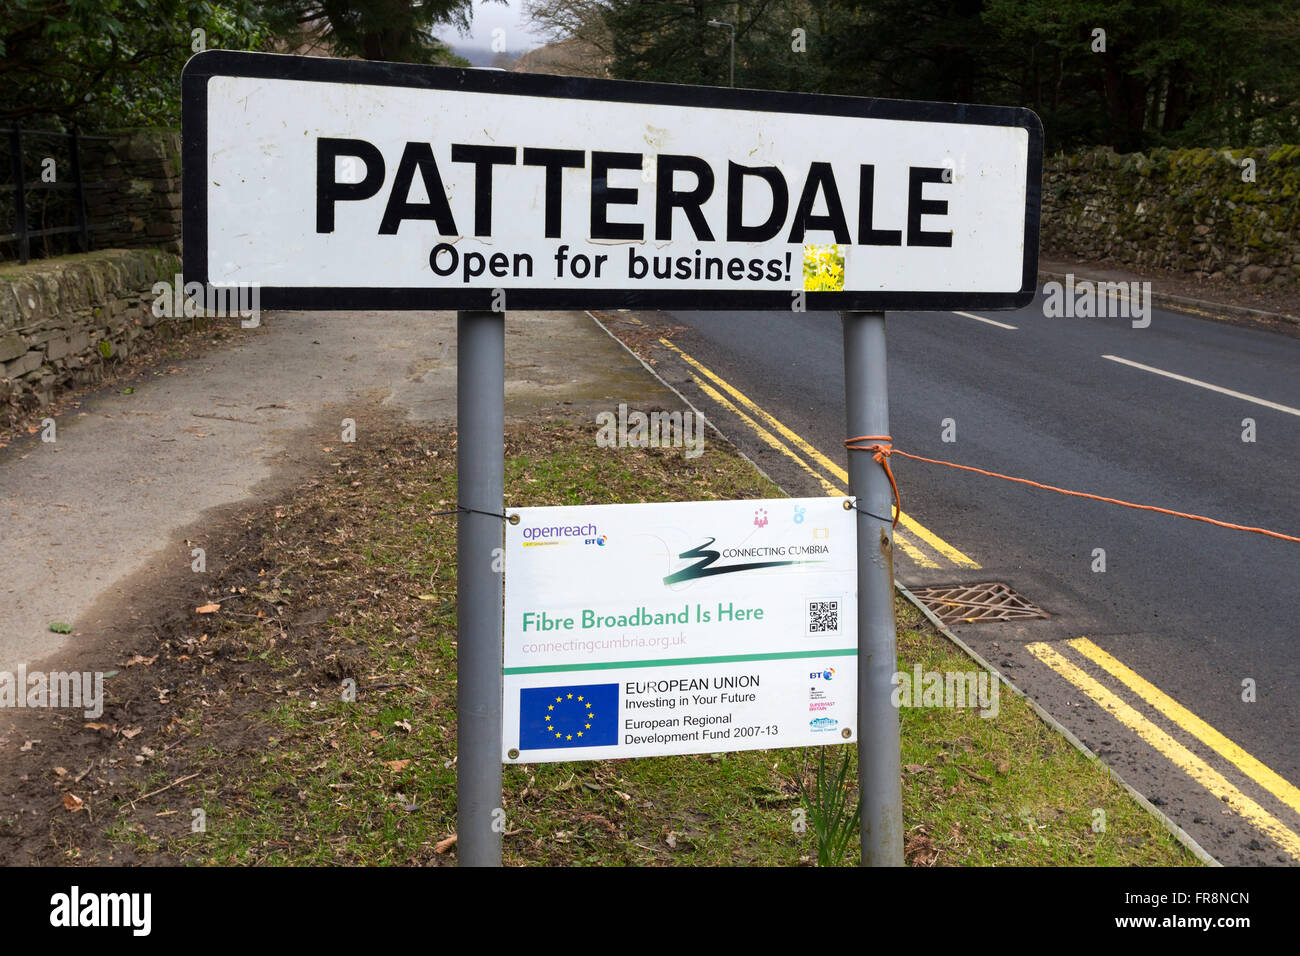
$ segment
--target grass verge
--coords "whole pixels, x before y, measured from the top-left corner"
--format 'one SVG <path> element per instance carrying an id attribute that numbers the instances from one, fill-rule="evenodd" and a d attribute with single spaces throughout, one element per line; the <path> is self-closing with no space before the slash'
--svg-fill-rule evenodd
<path id="1" fill-rule="evenodd" d="M 118 714 L 82 794 L 94 787 L 93 816 L 50 832 L 64 861 L 110 862 L 116 859 L 204 864 L 440 864 L 454 862 L 456 743 L 455 517 L 434 515 L 455 503 L 455 432 L 376 425 L 360 430 L 365 440 L 335 450 L 334 472 L 249 518 L 199 603 L 220 603 L 220 610 L 179 615 L 128 683 L 109 688 Z M 1185 865 L 1197 862 L 1116 785 L 1008 692 L 991 720 L 970 709 L 902 709 L 906 857 L 914 865 Z M 806 779 L 813 760 L 803 749 L 505 767 L 506 864 L 613 865 L 809 864 L 817 858 L 812 833 L 797 826 L 800 778 Z M 775 497 L 779 491 L 721 441 L 695 461 L 672 449 L 635 451 L 596 449 L 589 428 L 557 424 L 516 429 L 507 436 L 508 506 Z M 899 668 L 970 672 L 975 666 L 902 600 L 898 601 Z M 147 688 L 160 703 L 134 726 L 122 708 Z M 356 700 L 342 699 L 353 681 Z"/>

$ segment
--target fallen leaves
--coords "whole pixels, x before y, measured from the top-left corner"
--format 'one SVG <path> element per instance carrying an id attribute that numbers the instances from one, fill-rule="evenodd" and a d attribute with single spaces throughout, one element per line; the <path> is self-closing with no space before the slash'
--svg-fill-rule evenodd
<path id="1" fill-rule="evenodd" d="M 910 866 L 919 867 L 934 867 L 940 855 L 940 848 L 936 846 L 924 825 L 918 825 L 909 832 L 905 838 L 905 859 Z"/>
<path id="2" fill-rule="evenodd" d="M 76 812 L 84 809 L 85 803 L 83 799 L 70 792 L 64 792 L 62 795 L 62 804 L 67 811 L 72 812 Z"/>
<path id="3" fill-rule="evenodd" d="M 385 761 L 385 765 L 394 771 L 399 772 L 403 770 L 410 765 L 411 761 L 410 759 L 397 759 L 399 760 Z"/>
<path id="4" fill-rule="evenodd" d="M 220 611 L 221 607 L 219 603 L 209 603 L 195 608 L 197 614 L 208 614 Z"/>

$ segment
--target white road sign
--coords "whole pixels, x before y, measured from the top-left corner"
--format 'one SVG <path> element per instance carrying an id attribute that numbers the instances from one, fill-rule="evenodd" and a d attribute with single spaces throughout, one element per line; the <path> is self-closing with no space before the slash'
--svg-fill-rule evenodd
<path id="1" fill-rule="evenodd" d="M 716 752 L 851 742 L 857 736 L 856 517 L 840 497 L 509 509 L 520 521 L 506 526 L 503 733 L 503 757 L 507 764 Z"/>
<path id="2" fill-rule="evenodd" d="M 258 285 L 264 308 L 578 308 L 613 307 L 929 309 L 1016 307 L 1030 301 L 1036 279 L 1042 130 L 1035 114 L 1020 109 L 636 83 L 219 51 L 197 54 L 186 67 L 183 98 L 186 279 L 221 286 Z"/>

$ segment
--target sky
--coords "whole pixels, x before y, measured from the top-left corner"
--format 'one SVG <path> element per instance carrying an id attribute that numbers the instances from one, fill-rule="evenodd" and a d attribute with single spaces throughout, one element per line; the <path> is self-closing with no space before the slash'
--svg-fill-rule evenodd
<path id="1" fill-rule="evenodd" d="M 466 48 L 490 50 L 493 37 L 492 32 L 496 27 L 504 30 L 506 49 L 509 54 L 516 56 L 542 45 L 547 41 L 546 37 L 532 32 L 522 15 L 523 0 L 507 0 L 503 2 L 488 2 L 484 0 L 473 0 L 474 14 L 471 34 L 462 37 L 456 30 L 449 28 L 440 31 L 439 37 L 457 51 Z"/>

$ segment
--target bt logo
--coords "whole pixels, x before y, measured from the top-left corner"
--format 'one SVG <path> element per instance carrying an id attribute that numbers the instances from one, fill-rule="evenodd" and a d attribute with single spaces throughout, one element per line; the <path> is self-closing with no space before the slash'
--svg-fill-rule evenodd
<path id="1" fill-rule="evenodd" d="M 819 679 L 830 680 L 833 678 L 835 671 L 833 667 L 828 667 L 821 671 L 811 672 L 809 676 L 810 679 Z"/>

